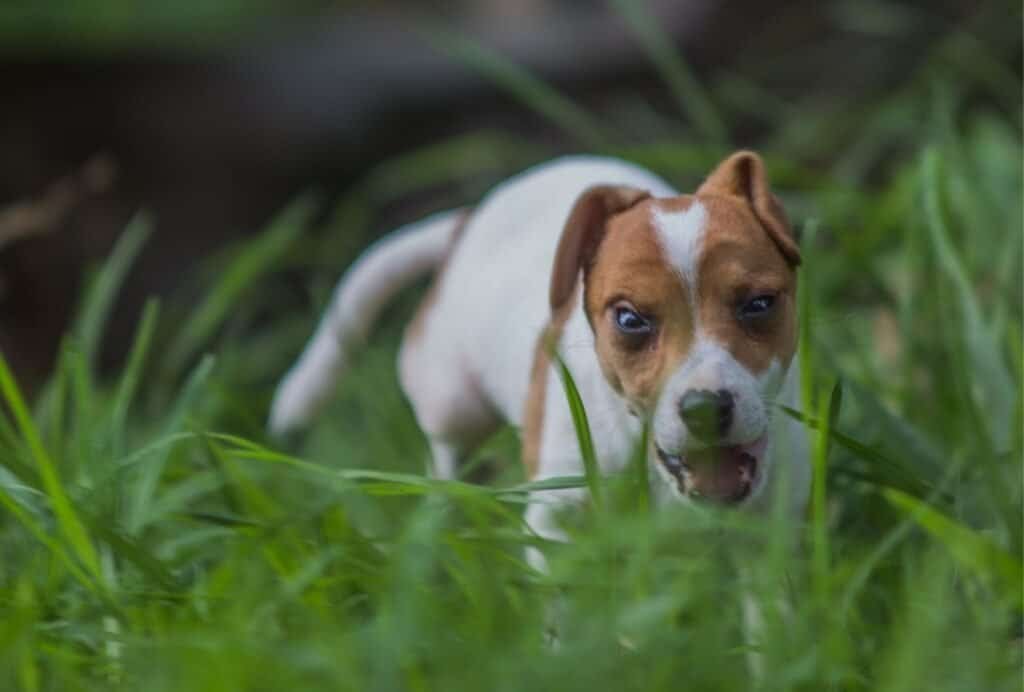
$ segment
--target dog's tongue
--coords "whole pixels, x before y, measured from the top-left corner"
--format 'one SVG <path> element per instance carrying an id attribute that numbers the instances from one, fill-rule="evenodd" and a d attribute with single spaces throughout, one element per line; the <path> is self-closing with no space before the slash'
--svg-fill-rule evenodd
<path id="1" fill-rule="evenodd" d="M 721 502 L 737 502 L 743 499 L 749 494 L 754 477 L 756 461 L 743 447 L 720 447 L 689 455 L 686 460 L 693 491 L 702 497 Z"/>

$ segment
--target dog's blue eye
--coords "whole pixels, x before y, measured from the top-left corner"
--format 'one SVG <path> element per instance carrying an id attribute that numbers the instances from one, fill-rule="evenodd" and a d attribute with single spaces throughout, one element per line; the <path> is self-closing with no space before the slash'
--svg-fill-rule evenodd
<path id="1" fill-rule="evenodd" d="M 749 300 L 740 307 L 740 318 L 755 318 L 763 316 L 769 313 L 773 307 L 775 302 L 774 296 L 768 295 L 759 295 Z"/>
<path id="2" fill-rule="evenodd" d="M 615 309 L 615 322 L 620 331 L 632 335 L 649 333 L 651 329 L 651 323 L 635 311 L 628 307 L 620 306 Z"/>

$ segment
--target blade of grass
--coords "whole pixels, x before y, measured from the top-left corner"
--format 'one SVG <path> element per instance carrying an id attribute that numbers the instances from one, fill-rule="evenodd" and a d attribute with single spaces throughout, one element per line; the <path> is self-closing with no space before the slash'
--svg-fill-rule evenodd
<path id="1" fill-rule="evenodd" d="M 420 28 L 420 33 L 426 40 L 445 53 L 491 80 L 511 94 L 525 105 L 548 119 L 570 136 L 582 142 L 590 149 L 600 150 L 608 146 L 610 139 L 594 118 L 556 90 L 524 68 L 494 52 L 475 40 L 437 25 Z"/>
<path id="2" fill-rule="evenodd" d="M 641 430 L 641 434 L 629 466 L 632 478 L 636 500 L 636 509 L 639 513 L 643 514 L 649 511 L 651 505 L 650 500 L 650 483 L 648 473 L 648 458 L 650 442 L 650 422 L 645 420 Z"/>
<path id="3" fill-rule="evenodd" d="M 0 467 L 26 485 L 34 487 L 39 484 L 38 474 L 29 460 L 25 460 L 26 451 L 20 443 L 16 433 L 4 415 L 0 415 Z"/>
<path id="4" fill-rule="evenodd" d="M 855 602 L 856 597 L 860 594 L 868 583 L 871 576 L 887 554 L 891 553 L 900 542 L 907 536 L 914 525 L 913 517 L 905 515 L 902 521 L 879 542 L 873 546 L 869 554 L 858 560 L 856 569 L 851 577 L 845 581 L 844 593 L 839 600 L 840 610 L 844 615 L 850 612 Z M 950 466 L 942 479 L 923 501 L 926 505 L 931 506 L 945 494 L 947 489 L 960 474 L 963 465 L 962 461 Z"/>
<path id="5" fill-rule="evenodd" d="M 640 44 L 652 60 L 675 98 L 680 109 L 690 120 L 701 139 L 724 148 L 729 145 L 728 131 L 711 98 L 689 66 L 672 44 L 669 35 L 664 32 L 642 2 L 635 0 L 612 0 L 612 4 L 623 17 L 640 40 Z"/>
<path id="6" fill-rule="evenodd" d="M 815 365 L 813 357 L 814 347 L 812 343 L 811 321 L 813 312 L 811 301 L 813 277 L 808 268 L 809 263 L 807 255 L 812 251 L 818 228 L 817 219 L 810 219 L 805 225 L 800 244 L 805 255 L 798 287 L 798 360 L 800 368 L 801 405 L 804 410 L 814 410 L 814 399 Z"/>
<path id="7" fill-rule="evenodd" d="M 879 439 L 884 439 L 889 447 L 901 450 L 900 466 L 906 468 L 906 473 L 918 478 L 932 478 L 940 476 L 948 463 L 948 457 L 939 443 L 906 418 L 892 412 L 871 389 L 848 380 L 844 385 L 844 394 L 854 402 L 863 415 L 871 418 L 878 430 Z"/>
<path id="8" fill-rule="evenodd" d="M 526 138 L 484 130 L 445 139 L 439 142 L 387 160 L 371 169 L 357 193 L 379 203 L 390 203 L 417 192 L 443 184 L 465 181 L 474 185 L 545 159 L 546 151 Z"/>
<path id="9" fill-rule="evenodd" d="M 862 460 L 868 462 L 879 472 L 886 483 L 918 496 L 922 496 L 927 493 L 930 487 L 927 483 L 908 470 L 905 464 L 874 448 L 870 447 L 835 429 L 829 429 L 828 433 L 836 442 Z M 811 417 L 784 405 L 778 405 L 786 414 L 802 422 L 811 429 L 818 430 L 822 428 L 821 419 Z"/>
<path id="10" fill-rule="evenodd" d="M 602 491 L 599 467 L 586 413 L 582 400 L 568 367 L 560 355 L 553 351 L 552 356 L 556 362 L 567 400 L 569 405 L 583 463 L 588 487 L 594 507 L 599 510 L 602 506 Z"/>
<path id="11" fill-rule="evenodd" d="M 925 153 L 922 163 L 922 180 L 925 201 L 926 225 L 939 265 L 955 288 L 964 325 L 958 332 L 964 334 L 964 348 L 970 363 L 957 370 L 970 374 L 971 384 L 964 389 L 979 412 L 978 419 L 987 430 L 994 448 L 999 451 L 1006 450 L 1009 441 L 1010 415 L 1013 409 L 1012 381 L 1006 368 L 998 345 L 985 322 L 961 256 L 952 244 L 940 198 L 943 183 L 940 154 L 934 149 L 930 149 Z"/>
<path id="12" fill-rule="evenodd" d="M 132 490 L 127 521 L 130 533 L 135 534 L 145 526 L 149 509 L 153 501 L 159 480 L 173 447 L 168 446 L 160 449 L 155 459 L 142 468 L 138 482 Z M 198 399 L 214 366 L 215 360 L 212 356 L 206 355 L 193 371 L 174 404 L 168 421 L 165 427 L 165 434 L 169 435 L 178 431 Z"/>
<path id="13" fill-rule="evenodd" d="M 822 398 L 820 404 L 821 409 L 819 419 L 825 422 L 819 429 L 814 444 L 812 463 L 811 521 L 812 533 L 812 560 L 815 590 L 819 607 L 824 609 L 829 601 L 829 571 L 830 557 L 828 523 L 827 489 L 828 457 L 831 425 L 838 412 L 832 409 L 838 406 L 838 383 L 829 401 Z"/>
<path id="14" fill-rule="evenodd" d="M 128 408 L 135 394 L 159 315 L 159 301 L 151 298 L 144 307 L 141 320 L 137 329 L 130 354 L 115 396 L 111 414 L 110 431 L 111 449 L 115 458 L 122 454 L 125 434 L 125 420 Z"/>
<path id="15" fill-rule="evenodd" d="M 165 361 L 165 369 L 172 377 L 182 370 L 187 362 L 213 335 L 238 303 L 248 288 L 274 267 L 305 227 L 314 210 L 314 200 L 307 196 L 300 198 L 286 207 L 256 239 L 245 244 L 226 268 L 218 274 L 219 281 L 194 310 L 190 311 L 189 317 L 170 345 Z"/>
<path id="16" fill-rule="evenodd" d="M 22 645 L 17 655 L 17 676 L 19 689 L 28 692 L 37 692 L 41 689 L 40 682 L 42 677 L 34 641 L 35 637 L 29 634 L 27 645 Z M 34 587 L 28 578 L 23 577 L 18 580 L 14 593 L 14 599 L 17 609 L 23 613 L 36 611 L 38 607 Z"/>
<path id="17" fill-rule="evenodd" d="M 6 487 L 0 486 L 0 504 L 8 510 L 28 531 L 35 538 L 55 556 L 58 561 L 65 565 L 73 577 L 90 591 L 96 591 L 96 584 L 92 577 L 84 571 L 76 560 L 71 556 L 60 542 L 53 539 L 47 532 L 7 491 Z"/>
<path id="18" fill-rule="evenodd" d="M 501 513 L 506 512 L 497 501 L 517 502 L 511 490 L 501 491 L 456 480 L 440 480 L 414 473 L 402 473 L 357 469 L 336 469 L 265 448 L 253 442 L 237 436 L 220 433 L 206 433 L 207 438 L 226 444 L 220 451 L 229 458 L 282 464 L 304 473 L 328 479 L 335 483 L 337 490 L 356 490 L 371 496 L 418 496 L 441 493 L 461 500 L 484 504 Z M 570 486 L 574 479 L 552 479 L 552 484 L 556 481 L 566 483 L 565 487 L 579 487 L 579 483 Z M 532 484 L 516 487 L 525 488 Z"/>
<path id="19" fill-rule="evenodd" d="M 151 221 L 146 213 L 139 213 L 132 220 L 119 238 L 112 252 L 87 293 L 72 332 L 88 366 L 93 368 L 101 337 L 120 287 L 135 261 L 151 232 Z"/>
<path id="20" fill-rule="evenodd" d="M 588 486 L 586 476 L 557 476 L 546 478 L 541 480 L 518 484 L 503 488 L 496 488 L 491 491 L 496 495 L 517 494 L 527 495 L 535 491 L 580 488 Z"/>
<path id="21" fill-rule="evenodd" d="M 843 391 L 842 380 L 837 378 L 831 393 L 828 409 L 828 424 L 826 432 L 836 429 L 842 405 Z M 829 436 L 829 443 L 831 443 L 831 436 Z M 830 447 L 826 451 L 826 456 Z"/>
<path id="22" fill-rule="evenodd" d="M 102 520 L 91 521 L 91 527 L 95 533 L 113 552 L 121 561 L 135 565 L 145 576 L 156 582 L 164 589 L 171 592 L 180 590 L 181 584 L 164 563 L 147 549 L 144 544 L 119 531 L 113 526 Z"/>
<path id="23" fill-rule="evenodd" d="M 1024 567 L 1018 559 L 977 531 L 946 515 L 919 499 L 895 489 L 885 489 L 882 494 L 888 501 L 915 521 L 918 525 L 943 544 L 954 558 L 967 570 L 975 573 L 983 579 L 994 581 L 1004 599 L 1018 607 L 1024 604 L 1024 595 L 1020 589 L 1024 579 Z"/>
<path id="24" fill-rule="evenodd" d="M 92 578 L 100 579 L 100 567 L 98 555 L 85 527 L 74 508 L 61 482 L 57 468 L 50 458 L 40 438 L 20 392 L 9 369 L 5 358 L 0 353 L 0 392 L 9 409 L 37 467 L 43 486 L 62 533 Z"/>
<path id="25" fill-rule="evenodd" d="M 150 524 L 158 522 L 171 515 L 186 513 L 189 507 L 199 504 L 198 500 L 211 495 L 222 488 L 223 478 L 211 469 L 194 473 L 162 489 L 162 492 L 156 495 L 148 507 L 145 517 L 145 524 Z"/>
<path id="26" fill-rule="evenodd" d="M 96 440 L 97 428 L 94 419 L 95 402 L 98 394 L 94 385 L 91 371 L 82 353 L 72 341 L 66 352 L 67 368 L 71 399 L 71 414 L 69 422 L 69 444 L 65 446 L 64 468 L 67 475 L 83 486 L 90 486 L 94 475 L 94 462 L 98 455 Z"/>
<path id="27" fill-rule="evenodd" d="M 69 385 L 69 364 L 68 360 L 69 342 L 66 337 L 61 343 L 55 374 L 44 388 L 36 403 L 37 419 L 40 431 L 44 439 L 49 441 L 49 449 L 56 458 L 62 458 L 67 443 L 66 422 L 66 413 Z"/>

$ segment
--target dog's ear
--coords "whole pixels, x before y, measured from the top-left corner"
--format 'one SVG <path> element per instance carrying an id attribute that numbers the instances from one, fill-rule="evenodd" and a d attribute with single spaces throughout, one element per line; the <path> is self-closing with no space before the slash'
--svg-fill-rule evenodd
<path id="1" fill-rule="evenodd" d="M 698 190 L 698 194 L 704 192 L 708 193 L 729 194 L 744 198 L 789 263 L 795 266 L 800 264 L 801 258 L 800 250 L 782 206 L 770 189 L 762 160 L 756 153 L 749 151 L 740 151 L 733 154 L 719 165 L 710 175 Z"/>
<path id="2" fill-rule="evenodd" d="M 589 269 L 605 232 L 606 223 L 610 217 L 627 209 L 650 196 L 649 192 L 635 188 L 624 186 L 601 185 L 589 188 L 579 196 L 567 220 L 558 245 L 551 277 L 549 298 L 552 311 L 557 313 L 572 297 L 580 271 Z"/>

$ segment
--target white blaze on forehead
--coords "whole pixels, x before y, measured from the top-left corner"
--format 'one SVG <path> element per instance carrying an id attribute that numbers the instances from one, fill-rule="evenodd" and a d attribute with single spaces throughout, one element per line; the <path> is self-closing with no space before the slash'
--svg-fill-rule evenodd
<path id="1" fill-rule="evenodd" d="M 707 211 L 700 202 L 694 201 L 686 211 L 664 211 L 653 207 L 653 219 L 658 238 L 670 265 L 681 275 L 688 285 L 691 300 L 695 299 L 697 278 L 697 261 L 707 224 Z"/>

